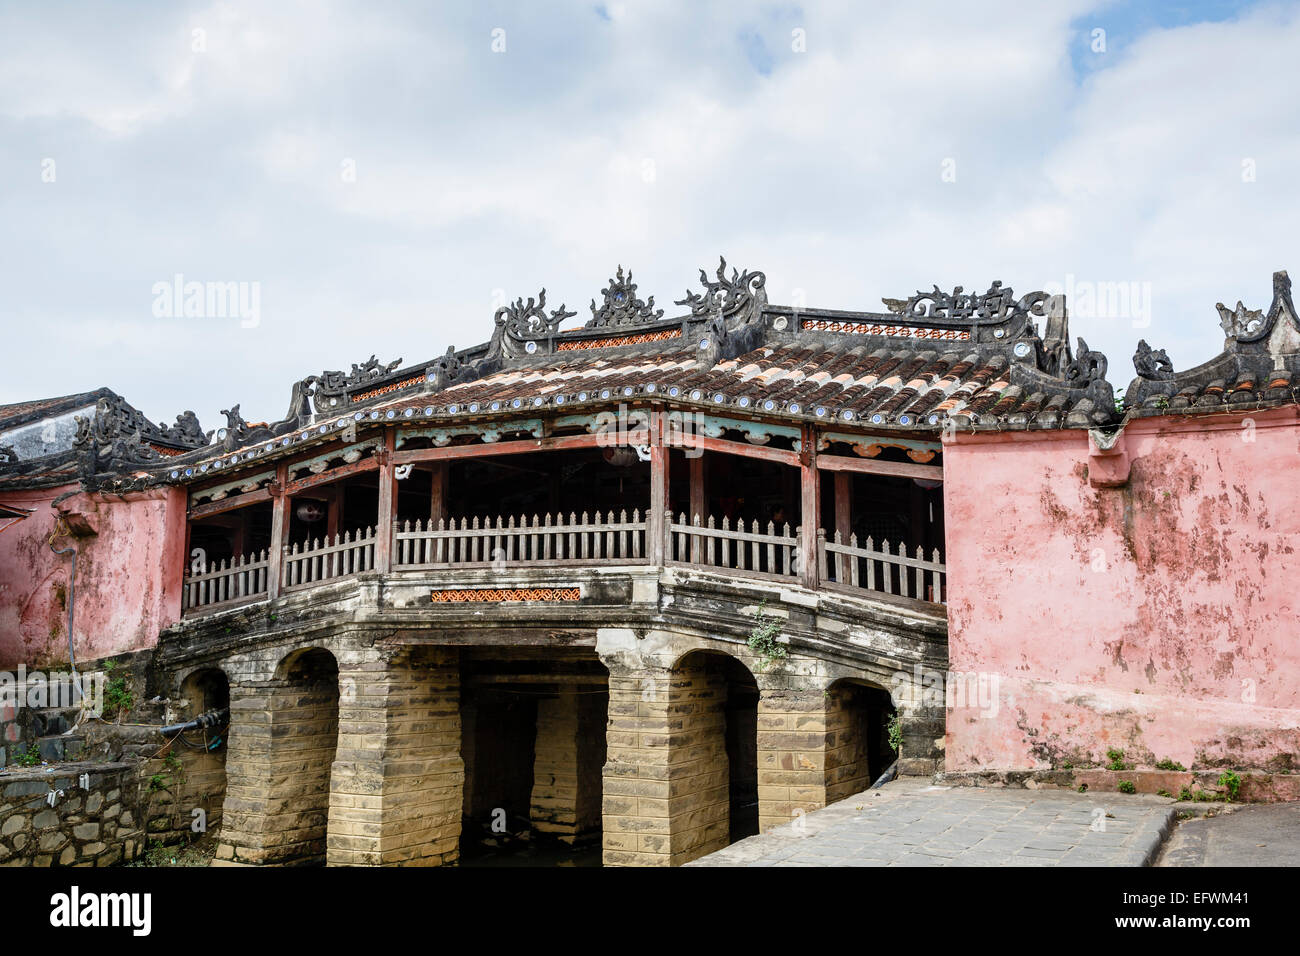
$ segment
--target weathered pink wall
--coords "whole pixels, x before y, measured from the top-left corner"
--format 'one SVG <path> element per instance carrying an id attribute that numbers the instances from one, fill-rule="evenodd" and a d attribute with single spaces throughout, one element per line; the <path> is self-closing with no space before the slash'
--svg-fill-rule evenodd
<path id="1" fill-rule="evenodd" d="M 55 547 L 78 549 L 75 595 L 75 651 L 79 662 L 154 646 L 161 628 L 177 621 L 180 613 L 180 580 L 185 544 L 185 498 L 183 490 L 172 488 L 124 496 L 76 495 L 58 503 L 59 511 L 82 514 L 97 533 L 86 537 L 59 537 Z M 22 662 L 30 667 L 68 660 L 66 597 L 73 556 L 53 554 L 47 542 L 56 522 L 52 500 L 75 489 L 74 485 L 29 492 L 5 492 L 0 498 L 5 504 L 34 511 L 32 515 L 0 532 L 0 667 L 11 668 Z"/>
<path id="2" fill-rule="evenodd" d="M 1166 757 L 1187 765 L 1300 770 L 1300 427 L 1293 407 L 1250 415 L 1145 419 L 1127 425 L 1123 439 L 1132 466 L 1124 487 L 1096 488 L 1089 484 L 1090 444 L 1086 431 L 961 436 L 945 446 L 945 513 L 950 595 L 950 664 L 952 671 L 997 675 L 998 707 L 949 707 L 946 769 L 1033 769 L 1103 760 L 1108 746 L 1125 751 L 1126 760 L 1147 765 Z M 1094 478 L 1105 463 L 1093 458 Z"/>

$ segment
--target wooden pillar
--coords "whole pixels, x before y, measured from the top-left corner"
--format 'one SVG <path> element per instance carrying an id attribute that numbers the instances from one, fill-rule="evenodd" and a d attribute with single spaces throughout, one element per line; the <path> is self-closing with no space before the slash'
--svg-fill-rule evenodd
<path id="1" fill-rule="evenodd" d="M 908 484 L 909 494 L 911 532 L 910 550 L 914 551 L 917 546 L 925 548 L 927 544 L 926 523 L 926 504 L 924 491 L 913 481 L 909 480 Z"/>
<path id="2" fill-rule="evenodd" d="M 669 455 L 664 439 L 664 413 L 653 409 L 650 414 L 649 436 L 651 457 L 651 493 L 647 519 L 648 551 L 655 565 L 662 566 L 665 560 L 666 514 L 669 504 Z"/>
<path id="3" fill-rule="evenodd" d="M 849 472 L 839 471 L 834 473 L 835 531 L 840 534 L 843 542 L 847 543 L 852 530 L 851 517 L 851 498 L 852 476 Z"/>
<path id="4" fill-rule="evenodd" d="M 394 449 L 394 431 L 388 428 L 385 432 L 378 470 L 379 487 L 374 570 L 380 573 L 388 573 L 391 569 L 391 562 L 395 516 L 396 498 L 396 482 L 392 457 Z"/>
<path id="5" fill-rule="evenodd" d="M 275 599 L 280 595 L 282 582 L 283 550 L 287 533 L 289 496 L 285 490 L 288 479 L 288 463 L 281 463 L 277 467 L 275 480 L 272 489 L 273 498 L 271 540 L 268 558 L 268 598 Z"/>
<path id="6" fill-rule="evenodd" d="M 326 486 L 324 490 L 327 503 L 327 513 L 326 536 L 328 541 L 334 540 L 341 530 L 340 500 L 342 491 L 341 482 Z"/>
<path id="7" fill-rule="evenodd" d="M 835 520 L 834 534 L 838 534 L 840 542 L 848 545 L 852 531 L 851 508 L 851 492 L 853 476 L 850 472 L 838 471 L 834 473 L 834 498 Z M 845 564 L 843 555 L 832 555 L 836 580 L 841 582 L 848 576 L 843 573 Z"/>
<path id="8" fill-rule="evenodd" d="M 689 458 L 690 510 L 688 520 L 692 525 L 698 521 L 701 525 L 707 524 L 707 502 L 705 480 L 704 455 L 702 449 L 697 457 Z M 702 542 L 701 537 L 692 537 L 691 542 L 691 563 L 699 564 L 701 560 L 700 550 Z"/>
<path id="9" fill-rule="evenodd" d="M 801 481 L 800 572 L 801 584 L 813 590 L 818 586 L 818 530 L 820 523 L 820 484 L 817 463 L 817 437 L 814 427 L 805 424 L 802 432 L 800 456 L 800 475 Z"/>
<path id="10" fill-rule="evenodd" d="M 448 516 L 447 497 L 449 470 L 449 463 L 445 460 L 439 460 L 432 463 L 430 511 L 430 528 L 436 527 L 438 522 L 445 520 Z"/>

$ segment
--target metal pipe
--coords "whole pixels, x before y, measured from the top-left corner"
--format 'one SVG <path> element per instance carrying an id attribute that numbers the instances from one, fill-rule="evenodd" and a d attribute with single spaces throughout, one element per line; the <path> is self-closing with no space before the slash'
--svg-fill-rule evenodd
<path id="1" fill-rule="evenodd" d="M 58 555 L 72 554 L 72 564 L 69 581 L 68 604 L 68 632 L 69 664 L 73 679 L 73 687 L 80 693 L 79 682 L 76 669 L 73 625 L 75 612 L 75 582 L 76 564 L 78 553 L 75 548 L 58 549 L 54 547 L 54 541 L 61 531 L 66 534 L 66 526 L 62 517 L 57 516 L 55 530 L 47 541 L 52 552 Z"/>
<path id="2" fill-rule="evenodd" d="M 187 722 L 160 727 L 160 732 L 166 735 L 174 734 L 196 729 L 213 727 L 227 723 L 229 718 L 229 707 L 202 714 Z"/>
<path id="3" fill-rule="evenodd" d="M 881 787 L 895 778 L 897 774 L 898 762 L 897 760 L 886 769 L 868 789 L 876 789 Z"/>

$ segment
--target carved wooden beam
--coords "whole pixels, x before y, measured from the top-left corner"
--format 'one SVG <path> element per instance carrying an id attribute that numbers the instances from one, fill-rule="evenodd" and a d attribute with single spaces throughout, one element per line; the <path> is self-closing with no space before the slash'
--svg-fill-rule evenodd
<path id="1" fill-rule="evenodd" d="M 699 449 L 775 462 L 793 467 L 799 467 L 800 463 L 799 453 L 789 450 L 771 448 L 702 435 L 683 434 L 678 431 L 670 434 L 668 443 L 673 446 L 691 449 Z"/>
<path id="2" fill-rule="evenodd" d="M 352 475 L 374 470 L 379 467 L 379 458 L 377 453 L 376 457 L 367 458 L 326 471 L 288 482 L 286 486 L 286 493 L 292 496 L 311 488 L 335 482 Z"/>
<path id="3" fill-rule="evenodd" d="M 845 471 L 896 477 L 918 478 L 939 481 L 943 481 L 943 467 L 866 459 L 850 458 L 843 456 L 820 454 L 817 458 L 817 467 L 832 472 Z"/>
<path id="4" fill-rule="evenodd" d="M 192 506 L 189 510 L 188 516 L 191 521 L 244 507 L 273 499 L 270 487 L 265 487 L 251 492 L 245 493 L 198 505 Z"/>
<path id="5" fill-rule="evenodd" d="M 649 433 L 645 428 L 620 434 L 598 434 L 576 435 L 435 448 L 400 450 L 391 453 L 391 461 L 396 465 L 432 461 L 464 459 L 567 449 L 604 447 L 649 444 Z"/>

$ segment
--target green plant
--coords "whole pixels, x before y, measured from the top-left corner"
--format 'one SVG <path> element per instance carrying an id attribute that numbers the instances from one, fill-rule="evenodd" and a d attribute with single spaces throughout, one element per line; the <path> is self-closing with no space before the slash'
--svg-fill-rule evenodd
<path id="1" fill-rule="evenodd" d="M 1132 769 L 1130 765 L 1124 762 L 1124 752 L 1113 748 L 1107 750 L 1106 754 L 1109 761 L 1108 769 L 1114 771 L 1120 771 Z"/>
<path id="2" fill-rule="evenodd" d="M 1157 790 L 1157 795 L 1160 796 L 1172 799 L 1172 794 L 1168 791 L 1164 789 Z"/>
<path id="3" fill-rule="evenodd" d="M 789 654 L 785 645 L 778 640 L 781 629 L 781 620 L 765 616 L 765 598 L 760 604 L 748 642 L 748 646 L 760 659 L 759 670 L 763 671 L 775 661 L 783 659 Z"/>
<path id="4" fill-rule="evenodd" d="M 1178 798 L 1181 801 L 1188 801 L 1193 799 L 1193 795 L 1191 791 L 1188 787 L 1184 786 L 1180 790 Z"/>
<path id="5" fill-rule="evenodd" d="M 895 753 L 899 753 L 901 749 L 902 737 L 901 717 L 896 711 L 891 717 L 888 723 L 887 728 L 889 744 L 891 748 Z"/>
<path id="6" fill-rule="evenodd" d="M 205 867 L 210 865 L 216 844 L 201 845 L 193 843 L 166 846 L 160 839 L 149 840 L 149 846 L 134 860 L 125 865 L 135 867 Z"/>
<path id="7" fill-rule="evenodd" d="M 1232 802 L 1236 799 L 1241 783 L 1241 778 L 1233 770 L 1225 770 L 1218 779 L 1218 785 L 1227 789 L 1226 798 L 1227 802 Z"/>
<path id="8" fill-rule="evenodd" d="M 171 781 L 166 775 L 159 773 L 155 773 L 150 778 L 148 789 L 150 793 L 164 791 L 168 791 L 170 788 Z"/>
<path id="9" fill-rule="evenodd" d="M 41 758 L 38 746 L 32 743 L 25 751 L 19 750 L 16 755 L 15 762 L 21 766 L 35 766 L 41 763 Z"/>
<path id="10" fill-rule="evenodd" d="M 1132 794 L 1136 792 L 1135 784 L 1131 781 L 1126 780 L 1118 782 L 1118 790 L 1123 793 Z"/>
<path id="11" fill-rule="evenodd" d="M 1123 397 L 1125 389 L 1121 388 L 1114 392 L 1114 404 L 1116 413 L 1122 415 L 1125 411 Z"/>
<path id="12" fill-rule="evenodd" d="M 131 711 L 135 702 L 133 694 L 128 687 L 126 675 L 113 677 L 118 665 L 115 661 L 105 661 L 102 666 L 104 672 L 107 679 L 104 688 L 104 699 L 105 715 L 111 716 Z"/>
<path id="13" fill-rule="evenodd" d="M 1179 763 L 1168 758 L 1156 762 L 1155 766 L 1158 770 L 1177 771 L 1181 772 L 1186 771 L 1185 767 Z"/>
<path id="14" fill-rule="evenodd" d="M 1081 783 L 1077 789 L 1079 793 L 1085 793 L 1088 789 L 1088 785 L 1085 783 Z"/>

